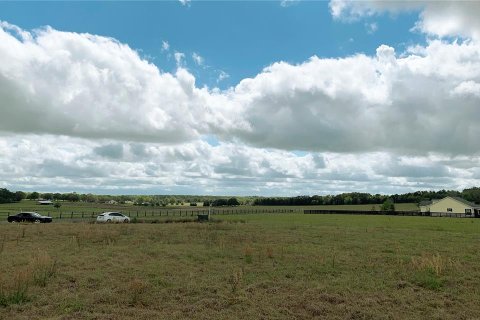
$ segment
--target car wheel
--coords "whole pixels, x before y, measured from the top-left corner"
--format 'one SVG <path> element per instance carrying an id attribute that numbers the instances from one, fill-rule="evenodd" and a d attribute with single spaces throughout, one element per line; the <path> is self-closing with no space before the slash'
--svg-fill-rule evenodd
<path id="1" fill-rule="evenodd" d="M 35 219 L 34 222 L 35 223 L 39 223 L 42 222 L 38 219 Z"/>
<path id="2" fill-rule="evenodd" d="M 13 223 L 17 223 L 17 221 L 15 220 L 11 220 L 8 222 Z"/>
<path id="3" fill-rule="evenodd" d="M 111 221 L 113 220 L 109 219 L 105 222 L 107 223 L 111 223 Z"/>
<path id="4" fill-rule="evenodd" d="M 129 223 L 129 220 L 128 219 L 124 219 L 124 223 Z"/>

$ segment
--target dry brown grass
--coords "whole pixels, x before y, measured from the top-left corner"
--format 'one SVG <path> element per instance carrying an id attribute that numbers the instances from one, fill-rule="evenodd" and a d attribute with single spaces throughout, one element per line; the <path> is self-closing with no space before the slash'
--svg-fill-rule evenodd
<path id="1" fill-rule="evenodd" d="M 128 288 L 128 293 L 130 296 L 130 304 L 135 305 L 142 301 L 141 300 L 142 296 L 147 292 L 149 286 L 147 282 L 144 280 L 137 278 L 135 278 L 128 282 L 127 290 Z"/>
<path id="2" fill-rule="evenodd" d="M 449 258 L 442 257 L 439 253 L 431 254 L 425 254 L 425 253 L 418 257 L 412 257 L 411 262 L 412 265 L 415 270 L 422 271 L 428 270 L 433 272 L 437 276 L 442 275 L 447 269 L 451 267 L 455 264 L 453 260 Z"/>
<path id="3" fill-rule="evenodd" d="M 0 256 L 0 305 L 0 319 L 281 319 L 480 319 L 480 306 L 474 297 L 480 288 L 479 220 L 432 219 L 392 217 L 303 216 L 281 215 L 276 216 L 248 215 L 224 219 L 243 219 L 244 224 L 237 221 L 207 224 L 188 223 L 112 225 L 54 223 L 47 225 L 18 225 L 0 224 L 0 234 L 4 236 L 4 249 Z M 33 269 L 42 270 L 45 281 L 35 280 Z"/>
<path id="4" fill-rule="evenodd" d="M 34 284 L 44 287 L 46 286 L 50 278 L 51 278 L 55 275 L 57 263 L 55 259 L 54 259 L 44 250 L 39 250 L 34 253 L 26 270 L 31 274 Z"/>
<path id="5" fill-rule="evenodd" d="M 232 293 L 233 293 L 237 292 L 240 286 L 243 279 L 243 270 L 241 269 L 237 269 L 236 271 L 235 269 L 230 277 L 229 282 L 231 289 Z"/>

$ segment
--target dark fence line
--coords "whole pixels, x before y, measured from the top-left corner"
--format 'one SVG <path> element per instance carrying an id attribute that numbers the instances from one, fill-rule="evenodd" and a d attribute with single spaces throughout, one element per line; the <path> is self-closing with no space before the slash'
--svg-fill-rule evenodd
<path id="1" fill-rule="evenodd" d="M 419 216 L 442 217 L 467 218 L 476 218 L 480 217 L 472 214 L 469 215 L 464 213 L 440 212 L 431 212 L 409 211 L 367 211 L 345 210 L 304 210 L 304 214 L 337 214 L 360 215 L 379 215 L 402 216 Z"/>
<path id="2" fill-rule="evenodd" d="M 122 213 L 127 216 L 132 218 L 136 217 L 140 218 L 151 217 L 182 217 L 195 216 L 199 214 L 226 215 L 240 214 L 277 213 L 291 213 L 298 212 L 301 210 L 287 209 L 250 209 L 252 208 L 245 209 L 235 208 L 231 209 L 215 208 L 209 209 L 211 210 L 205 209 L 181 210 L 182 209 L 162 210 L 149 211 L 147 210 L 123 211 L 116 211 Z M 103 212 L 92 212 L 56 211 L 48 212 L 36 211 L 43 215 L 50 216 L 56 219 L 92 219 L 96 217 Z M 0 212 L 0 216 L 8 217 L 8 216 L 17 214 L 17 211 L 13 212 L 6 211 L 8 212 Z"/>

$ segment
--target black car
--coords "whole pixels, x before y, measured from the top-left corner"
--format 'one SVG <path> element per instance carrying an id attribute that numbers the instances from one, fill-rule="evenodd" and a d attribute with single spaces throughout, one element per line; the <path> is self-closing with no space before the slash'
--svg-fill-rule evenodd
<path id="1" fill-rule="evenodd" d="M 48 223 L 52 222 L 52 218 L 47 216 L 43 216 L 38 213 L 34 212 L 21 212 L 16 215 L 10 216 L 9 216 L 7 220 L 11 223 L 20 222 L 44 223 Z"/>

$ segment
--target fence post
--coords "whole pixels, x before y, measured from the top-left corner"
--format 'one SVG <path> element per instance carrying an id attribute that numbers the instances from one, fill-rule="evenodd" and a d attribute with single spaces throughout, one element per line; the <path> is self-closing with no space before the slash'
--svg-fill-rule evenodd
<path id="1" fill-rule="evenodd" d="M 73 210 L 71 213 L 71 220 L 73 217 Z"/>

